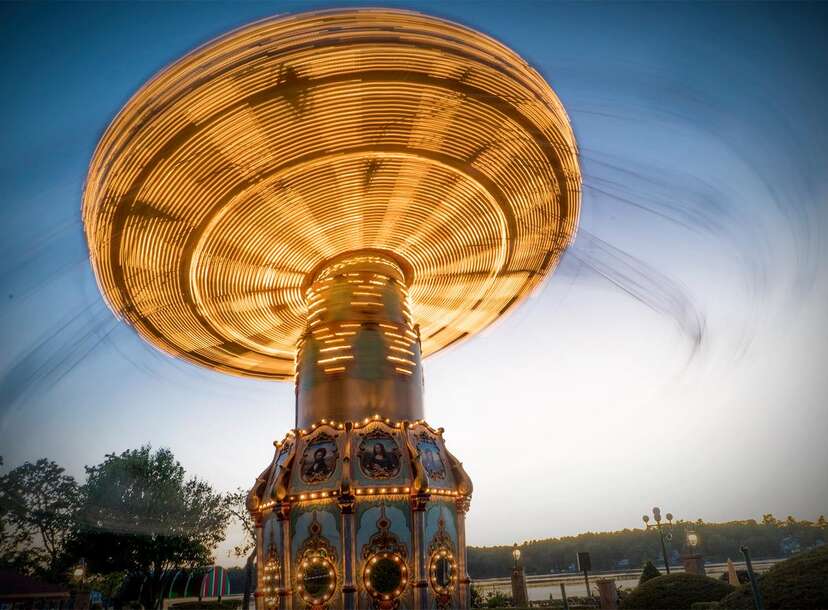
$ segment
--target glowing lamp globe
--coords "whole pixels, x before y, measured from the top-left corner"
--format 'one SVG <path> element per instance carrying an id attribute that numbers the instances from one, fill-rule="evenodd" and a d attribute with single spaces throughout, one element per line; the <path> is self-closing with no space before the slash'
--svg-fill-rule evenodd
<path id="1" fill-rule="evenodd" d="M 261 21 L 227 34 L 187 54 L 144 84 L 105 131 L 92 160 L 83 199 L 83 219 L 93 269 L 108 306 L 152 345 L 182 360 L 230 374 L 296 382 L 296 428 L 277 444 L 273 460 L 255 482 L 248 503 L 257 523 L 262 589 L 278 586 L 268 605 L 367 607 L 370 603 L 454 608 L 468 606 L 464 521 L 472 490 L 469 476 L 443 443 L 443 431 L 424 422 L 422 358 L 473 336 L 519 304 L 549 276 L 574 237 L 579 215 L 581 182 L 574 136 L 562 105 L 545 80 L 512 50 L 483 34 L 451 22 L 411 12 L 381 9 L 354 9 L 305 13 Z"/>
<path id="2" fill-rule="evenodd" d="M 691 549 L 695 549 L 699 544 L 699 538 L 698 534 L 694 531 L 688 531 L 686 535 L 686 540 L 687 544 Z"/>

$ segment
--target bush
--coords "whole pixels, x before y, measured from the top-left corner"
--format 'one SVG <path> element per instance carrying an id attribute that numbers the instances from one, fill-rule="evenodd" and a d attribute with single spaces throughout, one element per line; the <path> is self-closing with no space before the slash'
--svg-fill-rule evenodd
<path id="1" fill-rule="evenodd" d="M 487 608 L 503 608 L 512 606 L 512 598 L 500 592 L 492 593 L 490 592 L 486 597 L 485 603 Z"/>
<path id="2" fill-rule="evenodd" d="M 477 589 L 473 585 L 470 588 L 470 604 L 472 608 L 482 608 L 484 603 L 481 595 Z"/>
<path id="3" fill-rule="evenodd" d="M 623 603 L 623 609 L 650 610 L 689 610 L 692 604 L 699 602 L 717 602 L 734 590 L 730 585 L 709 577 L 699 575 L 679 573 L 652 578 L 638 587 L 627 596 Z"/>
<path id="4" fill-rule="evenodd" d="M 757 579 L 766 610 L 787 609 L 828 609 L 828 546 L 823 546 L 798 555 L 777 564 Z M 721 608 L 753 610 L 753 599 L 750 585 L 744 585 L 721 601 Z"/>
<path id="5" fill-rule="evenodd" d="M 651 561 L 647 560 L 643 567 L 643 569 L 639 581 L 639 585 L 640 585 L 649 580 L 656 577 L 661 576 L 661 573 Z"/>

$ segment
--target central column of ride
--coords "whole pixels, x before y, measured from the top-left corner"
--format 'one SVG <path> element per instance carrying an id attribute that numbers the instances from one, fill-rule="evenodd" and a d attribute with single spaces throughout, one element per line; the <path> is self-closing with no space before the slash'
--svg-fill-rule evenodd
<path id="1" fill-rule="evenodd" d="M 466 568 L 465 517 L 473 486 L 461 463 L 445 448 L 442 428 L 433 428 L 423 419 L 423 380 L 419 331 L 412 319 L 407 288 L 413 280 L 406 264 L 390 253 L 372 250 L 347 253 L 322 262 L 309 276 L 304 287 L 307 304 L 307 324 L 296 350 L 296 427 L 277 446 L 271 465 L 257 478 L 247 503 L 257 522 L 259 562 L 268 569 L 259 571 L 259 610 L 445 610 L 469 607 L 469 579 Z"/>
<path id="2" fill-rule="evenodd" d="M 306 289 L 309 322 L 297 348 L 296 377 L 296 427 L 302 429 L 322 420 L 359 421 L 379 415 L 383 419 L 416 421 L 423 418 L 423 384 L 420 341 L 417 326 L 413 324 L 408 301 L 407 286 L 410 280 L 401 264 L 385 253 L 363 252 L 347 254 L 328 261 L 313 274 Z"/>

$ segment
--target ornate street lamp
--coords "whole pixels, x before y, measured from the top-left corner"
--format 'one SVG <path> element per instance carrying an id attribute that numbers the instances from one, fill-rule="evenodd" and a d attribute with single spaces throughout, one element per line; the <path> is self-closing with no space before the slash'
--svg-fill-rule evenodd
<path id="1" fill-rule="evenodd" d="M 513 546 L 512 555 L 514 562 L 513 571 L 511 581 L 512 587 L 513 605 L 516 607 L 524 607 L 528 606 L 528 593 L 525 573 L 522 565 L 520 562 L 521 552 L 516 543 Z"/>
<path id="2" fill-rule="evenodd" d="M 72 603 L 75 610 L 87 610 L 90 606 L 90 600 L 89 593 L 85 587 L 85 583 L 87 575 L 87 567 L 85 559 L 81 558 L 77 565 L 72 569 L 71 574 L 72 578 L 77 585 L 76 589 L 73 594 L 74 599 Z"/>
<path id="3" fill-rule="evenodd" d="M 82 585 L 85 579 L 86 575 L 86 564 L 85 559 L 81 558 L 78 564 L 73 568 L 72 575 L 75 581 Z"/>
<path id="4" fill-rule="evenodd" d="M 666 573 L 670 575 L 670 567 L 666 547 L 666 541 L 672 540 L 672 525 L 673 516 L 670 512 L 666 514 L 667 524 L 662 524 L 661 511 L 659 507 L 653 507 L 652 511 L 655 521 L 654 525 L 649 523 L 650 519 L 645 513 L 642 518 L 646 529 L 656 528 L 659 533 Z"/>
<path id="5" fill-rule="evenodd" d="M 703 556 L 699 553 L 700 537 L 694 530 L 687 530 L 685 533 L 685 553 L 683 558 L 684 568 L 686 573 L 705 575 L 706 571 L 704 565 L 704 561 Z"/>

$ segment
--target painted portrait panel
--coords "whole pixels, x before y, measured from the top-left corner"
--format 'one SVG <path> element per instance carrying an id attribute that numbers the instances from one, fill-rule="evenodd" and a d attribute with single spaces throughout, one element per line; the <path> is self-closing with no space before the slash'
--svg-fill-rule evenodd
<path id="1" fill-rule="evenodd" d="M 389 434 L 381 430 L 375 430 L 363 436 L 358 448 L 359 463 L 363 474 L 372 479 L 388 479 L 396 477 L 400 473 L 401 463 L 400 450 L 394 438 Z"/>
<path id="2" fill-rule="evenodd" d="M 334 472 L 338 458 L 338 451 L 336 439 L 326 434 L 322 434 L 307 444 L 303 452 L 300 468 L 302 480 L 307 483 L 317 483 L 327 480 Z"/>
<path id="3" fill-rule="evenodd" d="M 446 478 L 446 469 L 438 446 L 434 439 L 421 437 L 417 444 L 417 448 L 420 454 L 421 463 L 431 479 L 442 480 Z"/>

